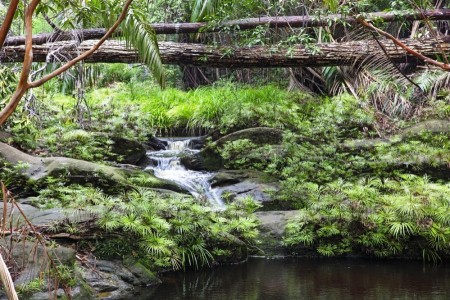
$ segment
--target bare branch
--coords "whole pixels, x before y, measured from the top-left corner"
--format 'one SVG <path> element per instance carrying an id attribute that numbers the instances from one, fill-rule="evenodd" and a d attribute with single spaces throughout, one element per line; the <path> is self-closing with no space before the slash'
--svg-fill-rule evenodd
<path id="1" fill-rule="evenodd" d="M 19 2 L 19 0 L 11 0 L 10 4 L 7 11 L 5 18 L 0 28 L 0 48 L 1 48 L 6 38 L 12 23 L 14 15 L 17 9 Z"/>
<path id="2" fill-rule="evenodd" d="M 39 80 L 31 82 L 28 82 L 28 80 L 33 60 L 32 26 L 32 20 L 33 14 L 40 0 L 33 0 L 27 8 L 25 15 L 25 53 L 22 71 L 17 88 L 7 105 L 0 111 L 0 126 L 3 125 L 15 110 L 18 104 L 28 89 L 37 87 L 56 76 L 66 71 L 78 62 L 83 60 L 93 54 L 113 33 L 124 19 L 125 18 L 129 7 L 134 0 L 127 0 L 118 19 L 99 41 L 91 48 L 67 63 Z"/>
<path id="3" fill-rule="evenodd" d="M 430 58 L 424 55 L 417 51 L 412 49 L 390 34 L 374 26 L 373 25 L 362 18 L 358 18 L 358 22 L 365 27 L 373 30 L 383 36 L 391 40 L 395 44 L 400 47 L 404 50 L 411 55 L 416 57 L 425 62 L 431 64 L 440 68 L 447 71 L 450 71 L 450 65 L 445 63 L 440 62 L 436 60 Z"/>
<path id="4" fill-rule="evenodd" d="M 0 111 L 0 126 L 9 118 L 9 116 L 13 113 L 21 99 L 29 87 L 27 82 L 33 60 L 32 35 L 32 18 L 35 10 L 40 1 L 41 0 L 33 0 L 27 8 L 25 12 L 25 32 L 26 38 L 25 51 L 25 55 L 21 75 L 18 83 L 17 88 L 7 105 Z"/>

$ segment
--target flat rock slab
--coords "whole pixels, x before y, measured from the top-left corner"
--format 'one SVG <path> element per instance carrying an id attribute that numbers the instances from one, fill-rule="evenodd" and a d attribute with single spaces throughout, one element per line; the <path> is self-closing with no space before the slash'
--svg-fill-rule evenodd
<path id="1" fill-rule="evenodd" d="M 227 193 L 229 197 L 228 201 L 232 202 L 233 200 L 250 196 L 255 200 L 265 205 L 267 202 L 271 202 L 273 199 L 273 193 L 276 193 L 279 189 L 278 183 L 272 178 L 268 178 L 266 174 L 258 171 L 248 170 L 225 170 L 216 174 L 211 181 L 212 187 L 218 189 L 224 197 Z"/>
<path id="2" fill-rule="evenodd" d="M 272 197 L 269 192 L 273 192 L 277 191 L 277 187 L 267 184 L 254 182 L 250 180 L 246 180 L 235 184 L 231 185 L 218 189 L 224 194 L 228 193 L 232 195 L 233 200 L 247 197 L 251 197 L 257 201 L 262 202 L 267 202 L 272 200 Z"/>
<path id="3" fill-rule="evenodd" d="M 24 204 L 18 203 L 19 206 L 24 213 L 27 218 L 33 225 L 37 226 L 41 226 L 48 225 L 52 223 L 66 222 L 67 223 L 77 223 L 89 221 L 95 218 L 94 214 L 82 211 L 74 210 L 67 210 L 59 208 L 45 209 L 39 209 L 35 207 L 28 204 Z M 20 212 L 16 207 L 9 204 L 7 208 L 7 215 L 11 217 L 15 226 L 26 225 L 25 219 Z M 0 205 L 0 215 L 4 214 L 3 213 L 3 205 Z"/>

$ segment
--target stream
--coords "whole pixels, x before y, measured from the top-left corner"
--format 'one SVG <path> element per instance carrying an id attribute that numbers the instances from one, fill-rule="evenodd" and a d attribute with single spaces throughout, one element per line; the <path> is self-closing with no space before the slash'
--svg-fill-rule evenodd
<path id="1" fill-rule="evenodd" d="M 203 299 L 226 300 L 253 300 L 328 299 L 422 299 L 439 300 L 450 299 L 450 264 L 432 265 L 416 261 L 345 259 L 316 259 L 294 258 L 277 259 L 251 258 L 245 263 L 237 265 L 228 265 L 199 271 L 191 270 L 184 272 L 168 272 L 161 275 L 163 283 L 157 286 L 138 288 L 134 300 L 160 299 L 171 300 L 199 300 Z M 171 181 L 188 191 L 196 198 L 209 203 L 217 209 L 224 209 L 225 205 L 218 191 L 211 188 L 210 181 L 215 174 L 211 172 L 202 172 L 187 170 L 180 162 L 180 154 L 198 151 L 190 149 L 190 139 L 166 140 L 168 145 L 166 150 L 146 152 L 153 163 L 146 168 L 152 170 L 157 177 Z"/>
<path id="2" fill-rule="evenodd" d="M 188 270 L 184 273 L 180 272 L 167 273 L 162 275 L 163 284 L 153 287 L 142 288 L 134 299 L 139 300 L 155 299 L 174 300 L 200 300 L 204 299 L 225 300 L 269 300 L 328 299 L 332 300 L 349 299 L 421 299 L 439 300 L 450 299 L 450 265 L 438 265 L 426 264 L 416 261 L 370 260 L 352 258 L 346 259 L 313 259 L 297 258 L 276 259 L 250 258 L 246 264 L 223 266 L 201 271 Z"/>
<path id="3" fill-rule="evenodd" d="M 147 155 L 153 163 L 145 168 L 153 170 L 156 177 L 170 181 L 175 183 L 192 194 L 196 199 L 208 201 L 212 206 L 218 209 L 224 209 L 225 205 L 220 196 L 220 192 L 212 188 L 209 181 L 216 173 L 188 170 L 180 163 L 180 156 L 184 153 L 194 153 L 199 151 L 190 148 L 191 139 L 187 138 L 173 139 L 161 139 L 161 140 L 166 141 L 168 145 L 165 150 L 153 151 L 148 151 Z"/>

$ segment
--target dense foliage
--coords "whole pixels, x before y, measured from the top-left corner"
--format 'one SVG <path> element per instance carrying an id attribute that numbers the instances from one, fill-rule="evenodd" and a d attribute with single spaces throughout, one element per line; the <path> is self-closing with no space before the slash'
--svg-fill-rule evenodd
<path id="1" fill-rule="evenodd" d="M 153 269 L 170 268 L 177 269 L 189 267 L 200 267 L 225 260 L 234 259 L 239 260 L 246 256 L 247 248 L 254 244 L 258 233 L 256 228 L 257 224 L 255 217 L 251 215 L 259 205 L 250 199 L 243 199 L 232 204 L 225 211 L 215 210 L 204 203 L 200 203 L 191 197 L 174 194 L 162 194 L 149 189 L 138 187 L 131 191 L 116 195 L 106 195 L 101 190 L 79 186 L 68 186 L 66 187 L 53 187 L 40 191 L 40 195 L 33 200 L 36 205 L 50 205 L 91 212 L 98 216 L 97 228 L 74 225 L 69 223 L 55 224 L 47 230 L 58 232 L 62 231 L 78 234 L 99 232 L 97 242 L 89 247 L 95 247 L 95 252 L 99 257 L 108 258 L 120 258 L 127 257 L 132 253 Z"/>

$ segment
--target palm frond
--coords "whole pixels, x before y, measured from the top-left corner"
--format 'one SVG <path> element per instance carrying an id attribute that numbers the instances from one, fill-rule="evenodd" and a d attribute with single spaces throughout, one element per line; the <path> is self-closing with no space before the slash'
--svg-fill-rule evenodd
<path id="1" fill-rule="evenodd" d="M 190 20 L 191 22 L 195 22 L 204 21 L 204 18 L 213 14 L 220 1 L 221 0 L 194 0 L 192 4 L 192 10 Z"/>
<path id="2" fill-rule="evenodd" d="M 143 21 L 131 11 L 130 11 L 127 17 L 121 25 L 123 34 L 127 47 L 132 47 L 136 49 L 142 61 L 152 72 L 155 78 L 163 88 L 165 85 L 165 74 L 162 62 L 159 53 L 159 49 L 155 32 L 151 26 Z"/>

